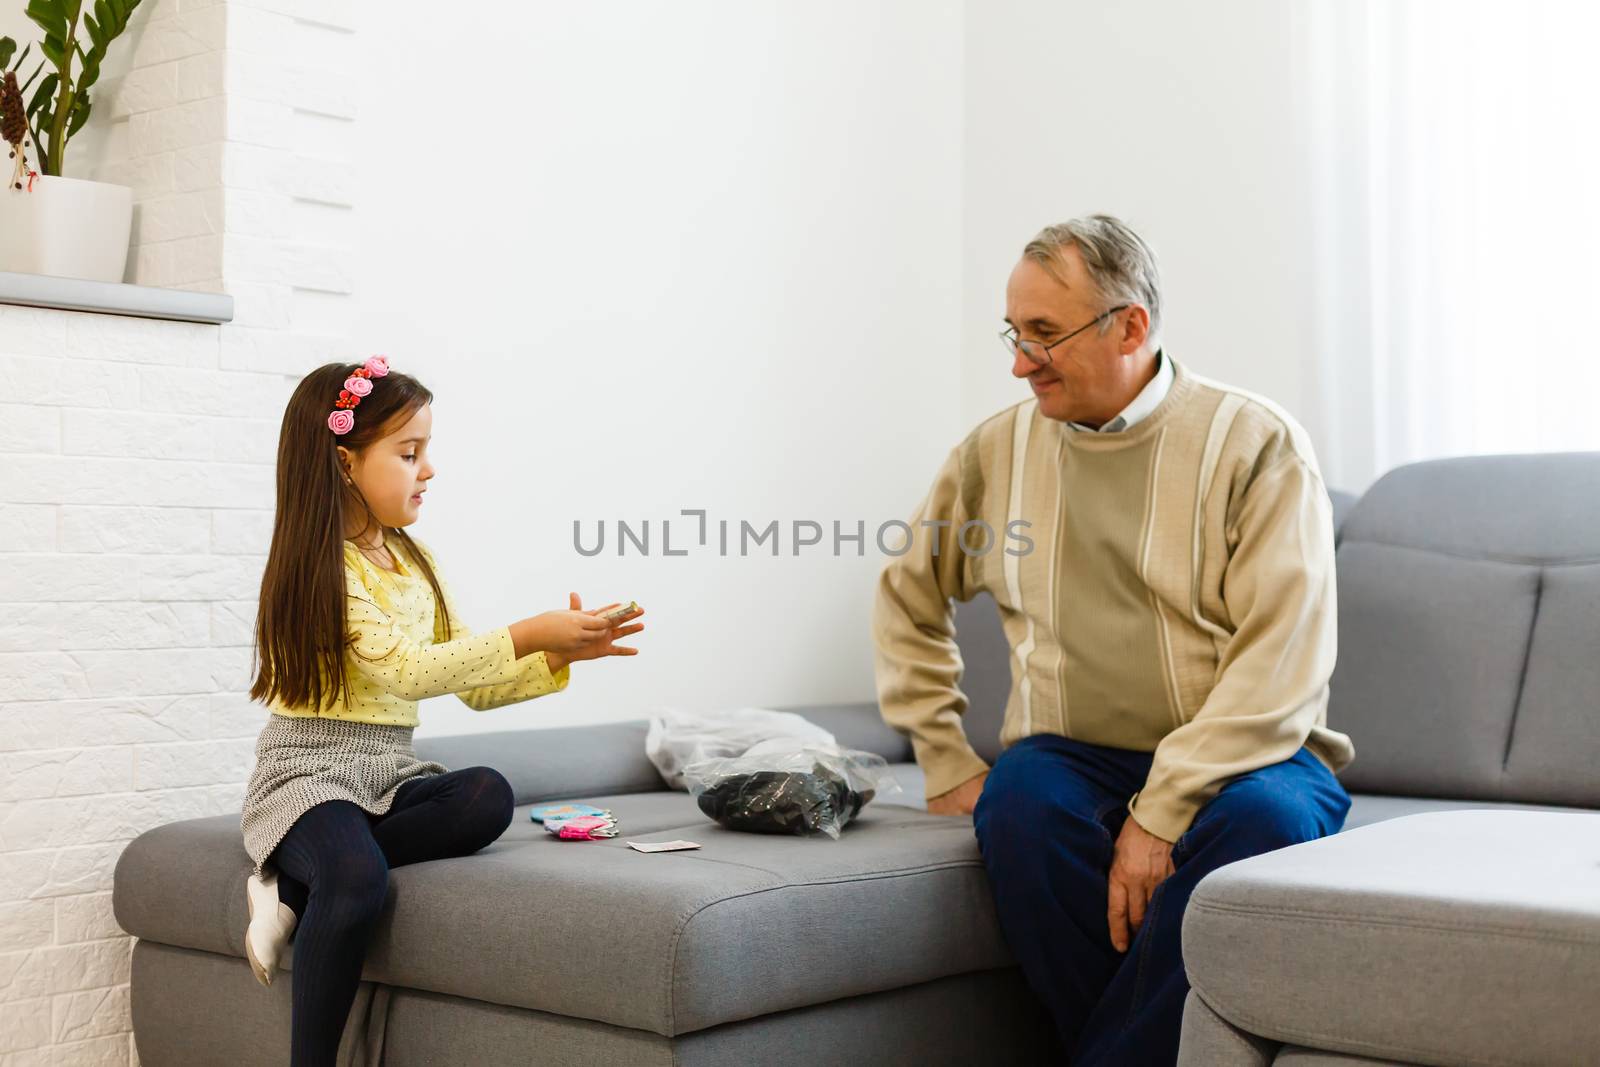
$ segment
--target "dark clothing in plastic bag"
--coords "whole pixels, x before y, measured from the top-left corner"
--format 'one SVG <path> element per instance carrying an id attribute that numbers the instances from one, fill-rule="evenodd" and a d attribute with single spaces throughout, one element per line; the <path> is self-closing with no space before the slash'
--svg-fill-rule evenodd
<path id="1" fill-rule="evenodd" d="M 816 762 L 811 773 L 788 771 L 763 771 L 729 776 L 699 795 L 698 802 L 702 811 L 729 829 L 762 833 L 803 835 L 818 832 L 831 822 L 841 826 L 857 815 L 864 804 L 871 800 L 875 791 L 855 792 L 843 778 Z"/>
<path id="2" fill-rule="evenodd" d="M 837 839 L 841 831 L 880 790 L 900 790 L 881 755 L 831 746 L 805 746 L 789 752 L 758 752 L 740 757 L 705 760 L 685 767 L 685 778 L 702 811 L 727 829 L 774 834 L 805 835 L 821 832 Z"/>

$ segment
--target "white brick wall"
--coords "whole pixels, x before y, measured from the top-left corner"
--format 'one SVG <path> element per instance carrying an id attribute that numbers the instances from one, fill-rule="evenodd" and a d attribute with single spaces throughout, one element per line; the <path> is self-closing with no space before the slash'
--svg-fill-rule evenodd
<path id="1" fill-rule="evenodd" d="M 271 530 L 277 426 L 298 375 L 326 360 L 363 358 L 341 340 L 350 320 L 353 169 L 345 152 L 355 111 L 352 0 L 145 0 L 123 45 L 132 47 L 126 74 L 103 81 L 95 122 L 108 124 L 106 162 L 85 176 L 134 186 L 136 215 L 130 282 L 226 291 L 235 297 L 236 319 L 220 327 L 0 306 L 0 1066 L 137 1064 L 128 1010 L 130 938 L 117 928 L 111 909 L 112 872 L 123 846 L 143 831 L 171 821 L 238 812 L 264 710 L 247 699 L 256 597 Z"/>
<path id="2" fill-rule="evenodd" d="M 110 916 L 111 871 L 123 845 L 146 829 L 174 820 L 237 812 L 263 710 L 246 700 L 255 599 L 270 531 L 276 422 L 294 377 L 219 367 L 224 328 L 0 306 L 0 743 L 0 1063 L 133 1063 L 128 1020 L 128 961 L 131 942 Z"/>

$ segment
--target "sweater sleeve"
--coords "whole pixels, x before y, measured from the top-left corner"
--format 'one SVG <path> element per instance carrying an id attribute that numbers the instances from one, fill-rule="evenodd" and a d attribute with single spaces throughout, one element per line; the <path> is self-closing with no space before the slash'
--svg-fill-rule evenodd
<path id="1" fill-rule="evenodd" d="M 408 634 L 403 626 L 370 596 L 358 579 L 352 577 L 347 584 L 346 627 L 350 651 L 349 661 L 369 683 L 394 696 L 414 701 L 454 692 L 514 681 L 519 670 L 509 629 L 503 628 L 481 634 L 473 634 L 444 642 L 417 641 Z"/>
<path id="2" fill-rule="evenodd" d="M 959 448 L 951 451 L 931 489 L 909 523 L 912 533 L 908 550 L 885 565 L 877 586 L 873 616 L 876 681 L 881 713 L 887 724 L 910 738 L 916 759 L 924 771 L 928 799 L 938 796 L 989 770 L 989 764 L 970 746 L 961 721 L 969 701 L 958 687 L 963 668 L 953 623 L 951 597 L 965 602 L 977 591 L 968 589 L 966 558 L 956 541 L 956 532 L 968 518 L 961 504 Z M 922 521 L 949 521 L 945 527 L 922 527 Z"/>
<path id="3" fill-rule="evenodd" d="M 485 711 L 565 690 L 570 679 L 570 664 L 557 672 L 550 672 L 545 651 L 536 652 L 517 659 L 512 648 L 513 674 L 505 680 L 454 691 L 462 702 L 477 711 Z M 435 640 L 447 643 L 476 637 L 461 616 L 450 588 L 430 551 L 418 541 L 418 549 L 425 554 L 443 593 L 451 625 L 449 635 L 443 632 L 443 613 L 435 613 Z M 509 628 L 502 628 L 490 634 L 504 633 L 509 647 L 511 643 Z"/>
<path id="4" fill-rule="evenodd" d="M 1214 686 L 1195 716 L 1159 741 L 1144 787 L 1130 800 L 1129 812 L 1146 831 L 1174 843 L 1188 828 L 1199 811 L 1232 778 L 1290 758 L 1305 743 L 1324 703 L 1336 656 L 1336 595 L 1331 505 L 1319 474 L 1296 453 L 1276 459 L 1250 481 L 1242 495 L 1236 523 L 1238 540 L 1223 573 L 1223 597 L 1234 631 L 1222 653 Z"/>

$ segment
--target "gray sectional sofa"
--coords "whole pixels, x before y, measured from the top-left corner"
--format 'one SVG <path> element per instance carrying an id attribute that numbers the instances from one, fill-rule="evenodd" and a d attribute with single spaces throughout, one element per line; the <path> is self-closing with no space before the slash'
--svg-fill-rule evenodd
<path id="1" fill-rule="evenodd" d="M 505 836 L 473 857 L 396 868 L 345 1037 L 343 1062 L 364 1064 L 743 1065 L 772 1063 L 1033 1064 L 1061 1062 L 1052 1026 L 1015 969 L 997 925 L 970 818 L 933 817 L 921 810 L 922 781 L 906 742 L 866 704 L 794 709 L 891 762 L 905 791 L 875 799 L 838 842 L 738 834 L 709 823 L 687 794 L 666 791 L 644 752 L 644 722 L 418 740 L 418 753 L 454 768 L 485 763 L 512 781 L 520 810 Z M 1371 829 L 1415 827 L 1416 841 L 1460 841 L 1428 825 L 1457 808 L 1498 808 L 1465 818 L 1516 818 L 1515 804 L 1600 806 L 1594 768 L 1600 761 L 1600 515 L 1600 456 L 1567 456 L 1419 465 L 1391 474 L 1351 510 L 1339 551 L 1342 647 L 1330 722 L 1354 735 L 1359 757 L 1343 777 L 1356 799 L 1344 834 L 1215 871 L 1194 897 L 1206 914 L 1185 925 L 1186 962 L 1199 978 L 1185 1018 L 1186 1064 L 1355 1063 L 1343 1053 L 1380 1054 L 1382 1035 L 1330 1042 L 1290 1023 L 1325 1004 L 1339 1005 L 1329 1033 L 1355 1033 L 1370 995 L 1377 1029 L 1394 1027 L 1390 989 L 1372 984 L 1372 971 L 1457 995 L 1472 982 L 1440 980 L 1439 965 L 1499 966 L 1493 943 L 1459 959 L 1361 922 L 1368 904 L 1407 883 L 1396 857 L 1412 860 L 1413 882 L 1446 872 L 1456 897 L 1472 898 L 1470 871 L 1498 860 L 1458 847 L 1449 868 L 1430 867 L 1429 850 L 1392 835 L 1372 842 L 1375 893 L 1353 893 L 1348 859 L 1336 850 L 1385 819 L 1434 811 Z M 259 987 L 241 953 L 249 862 L 233 815 L 159 826 L 130 843 L 116 867 L 113 909 L 122 928 L 135 936 L 130 999 L 143 1064 L 286 1064 L 291 981 Z M 986 759 L 996 757 L 1009 656 L 987 598 L 958 607 L 970 736 Z M 607 842 L 557 842 L 525 817 L 527 804 L 575 798 L 614 809 L 624 834 Z M 1592 973 L 1600 928 L 1575 907 L 1549 909 L 1551 943 L 1569 946 L 1538 990 Z M 1315 953 L 1261 915 L 1278 893 L 1290 918 L 1338 904 Z M 1355 983 L 1337 997 L 1324 988 L 1323 968 L 1345 921 L 1358 934 L 1340 959 L 1383 959 L 1382 967 L 1329 969 L 1325 980 Z M 698 840 L 700 851 L 641 855 L 624 840 Z M 1438 1004 L 1429 1025 L 1486 1009 L 1471 998 Z M 1593 879 L 1600 866 L 1590 821 L 1589 864 L 1568 870 Z M 1529 976 L 1525 952 L 1497 986 Z M 1503 885 L 1488 898 L 1491 912 L 1510 891 Z M 1450 902 L 1447 915 L 1482 918 Z M 1464 1057 L 1457 1062 L 1546 1062 Z"/>
<path id="2" fill-rule="evenodd" d="M 1184 959 L 1191 983 L 1180 1062 L 1185 1067 L 1408 1064 L 1600 1065 L 1600 631 L 1600 454 L 1489 457 L 1421 464 L 1395 470 L 1370 489 L 1342 523 L 1338 552 L 1339 648 L 1329 722 L 1353 736 L 1358 756 L 1340 777 L 1355 800 L 1342 834 L 1228 865 L 1199 882 L 1184 917 Z"/>
<path id="3" fill-rule="evenodd" d="M 1047 1062 L 1051 1028 L 1008 959 L 968 819 L 944 819 L 891 800 L 921 801 L 922 785 L 905 743 L 866 705 L 798 710 L 853 746 L 879 751 L 894 763 L 905 793 L 870 803 L 838 841 L 739 834 L 710 823 L 687 793 L 667 791 L 644 753 L 644 722 L 418 740 L 418 753 L 449 766 L 494 765 L 513 783 L 519 810 L 501 840 L 472 857 L 397 867 L 348 1030 L 345 1062 L 366 1064 L 731 1065 L 805 1061 L 814 1063 Z M 145 1067 L 172 1064 L 287 1064 L 290 981 L 260 987 L 241 956 L 248 860 L 233 815 L 160 826 L 130 843 L 115 871 L 114 907 L 121 927 L 138 937 L 132 961 L 132 1018 Z M 532 802 L 576 797 L 616 812 L 623 836 L 604 842 L 558 842 L 525 816 Z M 699 851 L 641 854 L 623 841 L 677 839 L 701 842 Z"/>

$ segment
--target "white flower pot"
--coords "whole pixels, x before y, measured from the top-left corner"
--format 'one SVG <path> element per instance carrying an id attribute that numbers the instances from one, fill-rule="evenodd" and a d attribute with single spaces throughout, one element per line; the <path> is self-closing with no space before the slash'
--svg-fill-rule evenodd
<path id="1" fill-rule="evenodd" d="M 24 178 L 23 189 L 0 188 L 0 270 L 108 282 L 122 282 L 126 268 L 132 217 L 132 189 L 126 186 L 54 176 L 35 177 L 31 193 Z"/>

